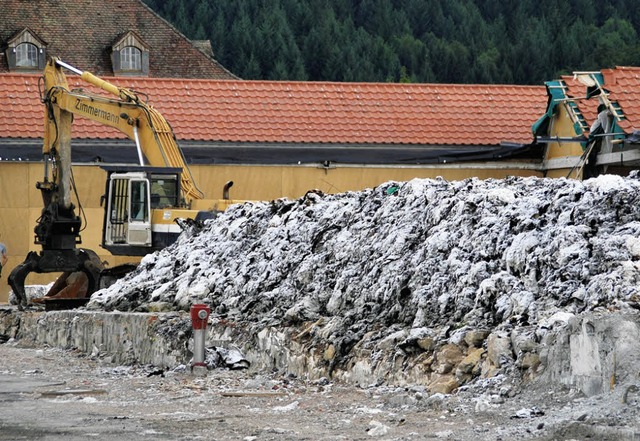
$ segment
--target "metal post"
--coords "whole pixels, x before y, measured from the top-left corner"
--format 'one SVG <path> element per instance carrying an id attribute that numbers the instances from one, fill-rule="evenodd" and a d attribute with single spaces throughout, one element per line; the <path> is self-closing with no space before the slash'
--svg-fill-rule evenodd
<path id="1" fill-rule="evenodd" d="M 206 369 L 205 357 L 206 329 L 208 320 L 210 313 L 210 307 L 204 304 L 193 304 L 190 311 L 192 323 L 194 344 L 193 353 L 193 357 L 191 365 L 191 369 L 197 366 L 204 366 Z"/>

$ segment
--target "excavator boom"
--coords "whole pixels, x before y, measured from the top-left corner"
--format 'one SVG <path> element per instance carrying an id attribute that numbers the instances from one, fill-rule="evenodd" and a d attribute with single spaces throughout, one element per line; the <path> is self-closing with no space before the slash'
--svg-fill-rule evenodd
<path id="1" fill-rule="evenodd" d="M 61 110 L 93 120 L 101 124 L 115 128 L 134 141 L 149 165 L 156 167 L 165 167 L 182 168 L 181 187 L 186 203 L 204 198 L 203 193 L 198 189 L 171 127 L 164 117 L 151 106 L 145 103 L 131 90 L 118 87 L 88 72 L 84 72 L 54 58 L 50 58 L 44 72 L 45 91 L 43 100 L 47 106 L 54 106 Z M 118 98 L 114 99 L 70 90 L 63 68 L 69 69 L 78 74 L 80 78 Z M 45 122 L 50 140 L 61 134 L 48 132 L 56 131 L 56 125 Z M 45 153 L 54 143 L 45 142 Z"/>

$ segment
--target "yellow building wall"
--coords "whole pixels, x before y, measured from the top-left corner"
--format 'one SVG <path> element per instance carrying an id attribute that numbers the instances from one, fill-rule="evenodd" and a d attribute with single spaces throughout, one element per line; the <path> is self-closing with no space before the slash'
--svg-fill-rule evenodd
<path id="1" fill-rule="evenodd" d="M 440 176 L 448 180 L 459 180 L 471 177 L 485 178 L 503 178 L 509 176 L 542 176 L 541 172 L 527 169 L 479 167 L 460 168 L 456 166 L 392 167 L 339 167 L 327 169 L 307 166 L 222 166 L 198 165 L 190 167 L 195 180 L 207 199 L 221 198 L 223 186 L 230 180 L 235 182 L 230 191 L 230 198 L 241 200 L 271 200 L 283 197 L 296 198 L 303 196 L 309 189 L 318 189 L 330 194 L 371 188 L 388 181 L 406 181 L 416 178 L 435 178 Z M 9 259 L 0 279 L 0 303 L 7 302 L 10 289 L 7 283 L 7 278 L 12 269 L 24 260 L 29 251 L 40 251 L 40 247 L 34 244 L 34 229 L 42 208 L 42 197 L 35 184 L 43 179 L 43 163 L 0 162 L 0 242 L 6 243 Z M 95 165 L 74 165 L 73 172 L 78 193 L 86 219 L 85 228 L 82 232 L 82 247 L 92 249 L 110 266 L 139 261 L 140 257 L 113 256 L 100 247 L 102 230 L 103 210 L 100 206 L 100 199 L 105 189 L 106 172 Z M 27 277 L 26 284 L 46 284 L 54 281 L 58 274 L 32 274 Z"/>
<path id="2" fill-rule="evenodd" d="M 512 168 L 499 169 L 491 168 L 468 168 L 433 166 L 413 167 L 341 167 L 325 169 L 321 167 L 292 166 L 207 166 L 190 166 L 195 179 L 206 198 L 213 199 L 221 198 L 223 186 L 229 181 L 233 181 L 234 185 L 230 190 L 230 198 L 241 200 L 273 200 L 281 197 L 296 198 L 303 196 L 309 189 L 317 189 L 327 193 L 338 193 L 348 191 L 355 191 L 374 187 L 388 181 L 406 181 L 416 178 L 431 178 L 442 177 L 450 181 L 476 177 L 481 179 L 494 178 L 502 178 L 508 176 L 542 176 L 542 172 Z"/>
<path id="3" fill-rule="evenodd" d="M 555 116 L 550 125 L 549 137 L 558 137 L 569 138 L 577 136 L 581 134 L 577 133 L 572 118 L 564 105 L 560 105 Z M 568 158 L 576 162 L 583 152 L 582 144 L 578 142 L 556 142 L 548 144 L 545 154 L 545 160 Z M 552 178 L 567 177 L 572 170 L 568 167 L 548 170 L 545 176 Z M 580 179 L 582 175 L 577 170 L 573 170 L 570 177 Z"/>

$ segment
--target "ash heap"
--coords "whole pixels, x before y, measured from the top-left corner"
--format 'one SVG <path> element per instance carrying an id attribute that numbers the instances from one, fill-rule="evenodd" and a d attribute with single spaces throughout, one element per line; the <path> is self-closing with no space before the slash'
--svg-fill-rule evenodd
<path id="1" fill-rule="evenodd" d="M 634 174 L 628 177 L 605 175 L 585 181 L 535 178 L 473 179 L 451 182 L 440 179 L 418 179 L 403 183 L 389 182 L 370 190 L 332 195 L 311 191 L 299 199 L 235 205 L 206 224 L 201 231 L 185 232 L 173 246 L 144 258 L 137 270 L 111 287 L 93 294 L 88 309 L 131 311 L 157 311 L 188 310 L 192 303 L 208 303 L 215 318 L 242 324 L 256 331 L 270 327 L 306 329 L 307 344 L 324 347 L 324 357 L 333 367 L 346 366 L 354 353 L 369 351 L 373 371 L 381 362 L 375 351 L 386 349 L 412 355 L 412 360 L 429 373 L 429 384 L 448 383 L 438 390 L 446 392 L 480 375 L 486 378 L 515 363 L 521 368 L 535 369 L 540 363 L 540 342 L 549 331 L 581 314 L 613 311 L 632 312 L 640 307 L 640 179 Z"/>

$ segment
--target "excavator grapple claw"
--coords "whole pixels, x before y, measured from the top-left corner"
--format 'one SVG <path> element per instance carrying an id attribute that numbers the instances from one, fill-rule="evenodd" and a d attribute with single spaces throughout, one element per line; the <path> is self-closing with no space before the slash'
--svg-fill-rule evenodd
<path id="1" fill-rule="evenodd" d="M 82 297 L 87 298 L 99 288 L 101 274 L 103 266 L 96 253 L 88 249 L 73 249 L 69 250 L 44 250 L 39 253 L 29 252 L 24 262 L 15 267 L 9 276 L 8 281 L 18 301 L 18 309 L 22 311 L 29 303 L 25 290 L 25 281 L 30 272 L 43 273 L 62 272 L 62 276 L 54 284 L 45 298 L 75 298 Z"/>

